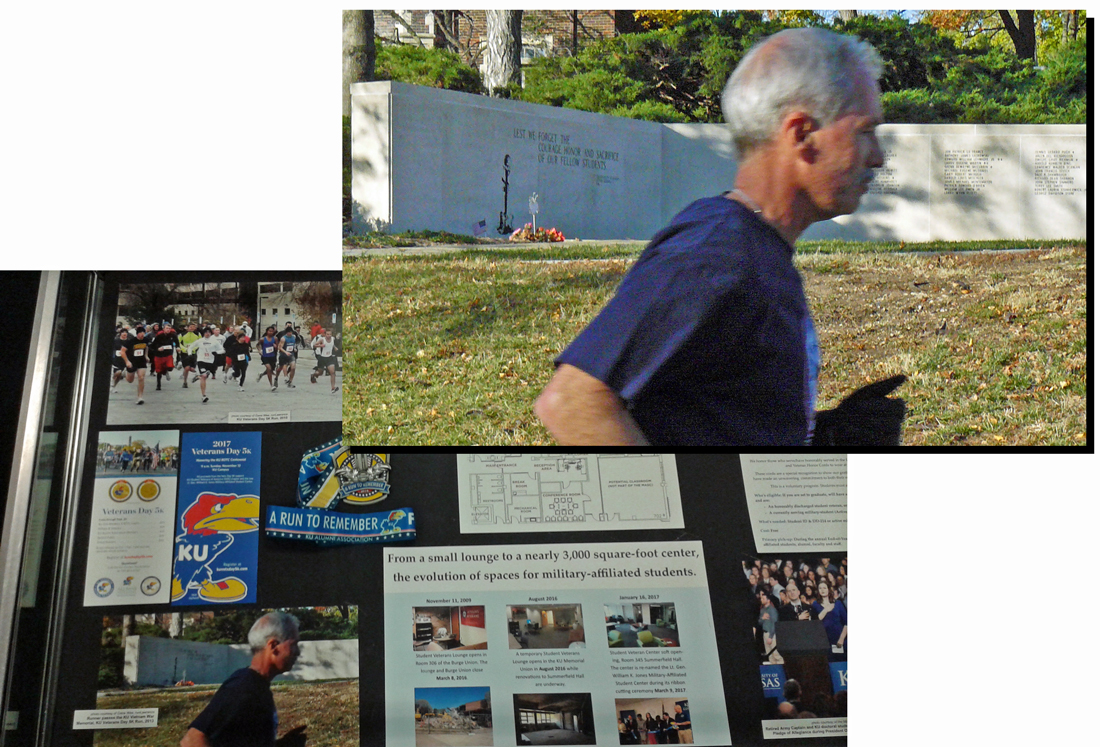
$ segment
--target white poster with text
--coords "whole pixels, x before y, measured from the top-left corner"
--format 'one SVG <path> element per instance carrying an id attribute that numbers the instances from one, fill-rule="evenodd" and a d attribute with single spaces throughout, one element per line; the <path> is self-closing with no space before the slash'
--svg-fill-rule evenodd
<path id="1" fill-rule="evenodd" d="M 463 745 L 617 744 L 633 729 L 646 742 L 651 731 L 656 739 L 706 745 L 730 744 L 729 729 L 702 546 L 700 542 L 668 542 L 394 548 L 384 549 L 387 744 L 450 744 L 460 737 Z"/>
<path id="2" fill-rule="evenodd" d="M 847 551 L 847 455 L 811 454 L 746 454 L 740 456 L 748 509 L 758 553 L 770 553 Z"/>

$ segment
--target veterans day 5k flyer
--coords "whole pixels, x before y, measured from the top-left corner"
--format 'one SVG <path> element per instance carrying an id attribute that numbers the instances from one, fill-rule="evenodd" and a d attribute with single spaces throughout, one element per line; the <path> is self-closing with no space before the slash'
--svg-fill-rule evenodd
<path id="1" fill-rule="evenodd" d="M 84 606 L 141 605 L 168 602 L 168 579 L 172 565 L 172 538 L 177 478 L 179 431 L 168 431 L 106 431 L 100 433 L 92 505 L 92 514 L 84 592 Z"/>
<path id="2" fill-rule="evenodd" d="M 174 605 L 222 603 L 250 603 L 255 601 L 258 551 L 260 506 L 259 498 L 261 434 L 256 432 L 241 433 L 187 433 L 182 436 L 182 457 L 171 597 Z"/>

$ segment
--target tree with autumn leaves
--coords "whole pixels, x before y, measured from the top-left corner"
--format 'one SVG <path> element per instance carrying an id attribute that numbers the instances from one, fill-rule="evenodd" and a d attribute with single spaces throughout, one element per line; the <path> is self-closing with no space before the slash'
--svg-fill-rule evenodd
<path id="1" fill-rule="evenodd" d="M 726 80 L 745 52 L 760 38 L 792 26 L 816 25 L 861 37 L 873 44 L 884 58 L 883 105 L 888 123 L 1084 123 L 1087 98 L 1086 49 L 1079 29 L 1064 38 L 1045 11 L 1035 12 L 1041 66 L 1015 52 L 1008 27 L 992 28 L 997 11 L 978 17 L 989 30 L 977 33 L 968 16 L 933 15 L 936 25 L 923 19 L 841 12 L 823 15 L 808 11 L 648 11 L 638 13 L 644 30 L 591 44 L 577 55 L 537 59 L 526 70 L 526 86 L 512 90 L 513 97 L 532 102 L 664 122 L 720 122 L 719 99 Z M 1032 18 L 1027 10 L 1008 13 L 1016 32 Z M 947 27 L 963 23 L 965 31 Z"/>

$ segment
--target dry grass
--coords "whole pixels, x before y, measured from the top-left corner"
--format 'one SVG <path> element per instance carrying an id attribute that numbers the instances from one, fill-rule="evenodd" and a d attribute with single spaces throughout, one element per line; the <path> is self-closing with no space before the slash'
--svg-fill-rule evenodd
<path id="1" fill-rule="evenodd" d="M 359 680 L 343 681 L 274 684 L 272 689 L 279 716 L 279 737 L 297 727 L 305 725 L 306 743 L 312 747 L 333 747 L 359 744 Z M 158 708 L 158 727 L 153 729 L 106 729 L 96 731 L 95 744 L 99 747 L 177 747 L 191 722 L 212 698 L 217 686 L 197 688 L 154 690 L 98 697 L 97 707 L 117 709 L 132 708 Z"/>
<path id="2" fill-rule="evenodd" d="M 911 377 L 901 392 L 912 410 L 903 435 L 905 444 L 1084 445 L 1086 437 L 1086 251 L 1084 246 L 959 254 L 903 254 L 824 247 L 819 252 L 800 246 L 799 262 L 823 347 L 820 407 L 830 407 L 856 386 L 898 371 Z M 559 257 L 550 250 L 507 258 L 475 252 L 432 257 L 364 257 L 345 261 L 345 369 L 344 436 L 353 443 L 374 446 L 412 444 L 545 444 L 551 439 L 530 413 L 532 402 L 551 374 L 552 359 L 611 297 L 638 250 L 612 246 L 571 250 L 564 261 L 537 261 Z"/>

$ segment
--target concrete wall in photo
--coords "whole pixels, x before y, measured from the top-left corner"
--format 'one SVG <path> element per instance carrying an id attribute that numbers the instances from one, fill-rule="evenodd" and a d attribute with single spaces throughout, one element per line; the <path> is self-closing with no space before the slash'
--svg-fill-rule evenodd
<path id="1" fill-rule="evenodd" d="M 190 681 L 196 684 L 220 684 L 235 670 L 248 666 L 252 658 L 248 644 L 225 645 L 140 636 L 127 636 L 125 643 L 124 678 L 128 684 L 142 686 L 169 686 L 181 681 Z M 358 678 L 359 674 L 359 649 L 357 640 L 300 641 L 301 655 L 292 670 L 276 677 L 274 681 Z"/>
<path id="2" fill-rule="evenodd" d="M 648 239 L 692 200 L 731 188 L 737 159 L 723 124 L 667 125 L 391 82 L 372 82 L 352 85 L 353 230 L 442 230 L 473 235 L 484 220 L 486 234 L 496 236 L 504 206 L 504 158 L 509 158 L 508 213 L 514 228 L 531 221 L 527 198 L 539 194 L 537 225 L 558 227 L 569 238 Z M 1086 141 L 1084 125 L 884 125 L 878 131 L 887 159 L 857 213 L 814 225 L 803 236 L 812 239 L 886 240 L 1083 238 L 1085 234 Z"/>

